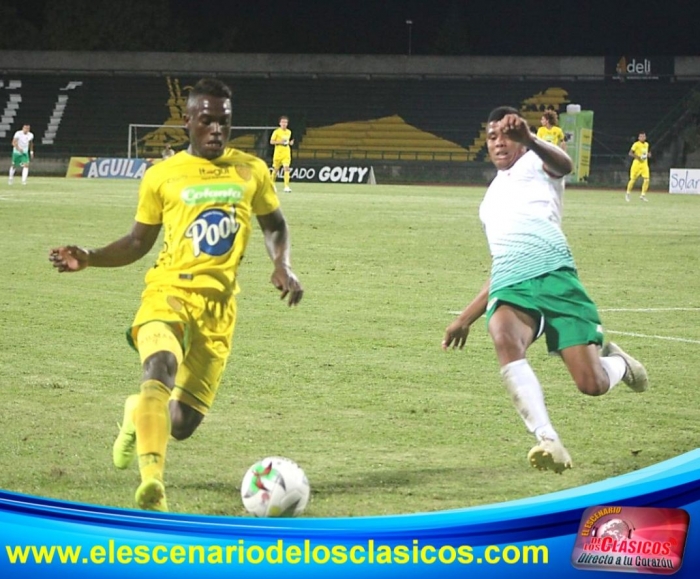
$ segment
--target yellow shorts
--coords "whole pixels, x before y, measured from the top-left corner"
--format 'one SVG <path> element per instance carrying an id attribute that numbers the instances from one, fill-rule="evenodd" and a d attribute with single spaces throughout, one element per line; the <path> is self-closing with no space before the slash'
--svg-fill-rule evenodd
<path id="1" fill-rule="evenodd" d="M 649 167 L 648 163 L 642 163 L 635 159 L 632 163 L 630 170 L 630 180 L 637 180 L 640 176 L 645 179 L 650 179 L 650 174 Z"/>
<path id="2" fill-rule="evenodd" d="M 138 351 L 138 332 L 140 327 L 149 322 L 158 321 L 168 323 L 181 341 L 184 357 L 178 369 L 173 397 L 206 415 L 213 403 L 231 350 L 237 310 L 235 296 L 223 296 L 220 292 L 203 290 L 196 291 L 172 287 L 147 288 L 142 295 L 142 302 L 131 327 L 127 332 L 127 341 Z"/>
<path id="3" fill-rule="evenodd" d="M 276 168 L 282 167 L 286 167 L 290 166 L 291 162 L 291 154 L 283 154 L 277 155 L 277 154 L 273 156 L 273 161 L 272 165 Z"/>

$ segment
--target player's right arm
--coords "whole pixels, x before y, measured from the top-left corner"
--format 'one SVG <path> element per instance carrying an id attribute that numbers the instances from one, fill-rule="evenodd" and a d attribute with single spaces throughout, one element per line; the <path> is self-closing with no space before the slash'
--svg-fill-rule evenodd
<path id="1" fill-rule="evenodd" d="M 51 249 L 49 259 L 59 272 L 73 272 L 82 270 L 88 267 L 119 267 L 128 265 L 140 259 L 150 251 L 158 237 L 161 228 L 161 224 L 151 225 L 136 221 L 130 233 L 119 239 L 103 247 L 96 249 L 88 249 L 73 245 L 63 246 Z"/>
<path id="2" fill-rule="evenodd" d="M 444 351 L 451 347 L 454 349 L 463 349 L 468 337 L 471 325 L 483 315 L 486 311 L 490 285 L 490 278 L 484 285 L 474 299 L 466 306 L 462 312 L 446 329 L 442 342 L 442 347 Z"/>
<path id="3" fill-rule="evenodd" d="M 629 152 L 629 156 L 633 157 L 635 160 L 639 160 L 641 158 L 640 157 L 637 153 L 636 142 L 631 148 Z"/>

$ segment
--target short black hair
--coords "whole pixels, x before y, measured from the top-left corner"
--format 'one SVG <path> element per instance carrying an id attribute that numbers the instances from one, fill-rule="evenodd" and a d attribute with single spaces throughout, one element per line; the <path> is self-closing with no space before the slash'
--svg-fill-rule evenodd
<path id="1" fill-rule="evenodd" d="M 218 79 L 214 78 L 201 78 L 191 89 L 189 93 L 189 98 L 206 95 L 221 98 L 226 98 L 230 99 L 232 95 L 231 89 L 224 83 Z"/>
<path id="2" fill-rule="evenodd" d="M 509 114 L 514 114 L 518 115 L 520 114 L 518 110 L 512 107 L 508 106 L 499 106 L 491 111 L 488 118 L 488 123 L 499 121 Z"/>

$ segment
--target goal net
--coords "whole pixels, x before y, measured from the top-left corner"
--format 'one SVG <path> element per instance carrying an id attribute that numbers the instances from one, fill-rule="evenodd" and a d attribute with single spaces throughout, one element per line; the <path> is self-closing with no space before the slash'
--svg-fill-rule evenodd
<path id="1" fill-rule="evenodd" d="M 189 141 L 187 132 L 183 126 L 172 124 L 157 125 L 153 124 L 129 124 L 127 158 L 159 158 L 166 144 L 170 144 L 176 152 L 188 147 Z M 268 126 L 239 126 L 231 128 L 229 145 L 235 148 L 265 159 L 268 155 L 270 134 L 278 127 Z"/>

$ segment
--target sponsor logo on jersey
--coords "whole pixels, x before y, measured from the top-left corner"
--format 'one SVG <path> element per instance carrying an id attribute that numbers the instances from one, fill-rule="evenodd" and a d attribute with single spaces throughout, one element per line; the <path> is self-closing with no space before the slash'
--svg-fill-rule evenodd
<path id="1" fill-rule="evenodd" d="M 220 256 L 226 254 L 232 249 L 236 235 L 240 226 L 235 219 L 235 210 L 227 211 L 219 209 L 209 209 L 199 214 L 186 230 L 185 237 L 192 239 L 194 257 L 199 257 L 202 253 L 212 256 Z"/>
<path id="2" fill-rule="evenodd" d="M 210 185 L 200 185 L 187 187 L 181 191 L 181 199 L 188 205 L 195 205 L 208 203 L 235 204 L 241 201 L 243 197 L 243 187 L 236 184 L 212 184 Z"/>
<path id="3" fill-rule="evenodd" d="M 230 175 L 230 166 L 221 166 L 223 167 L 203 168 L 199 168 L 199 174 L 201 178 L 206 179 L 210 179 L 222 177 L 226 177 Z"/>

